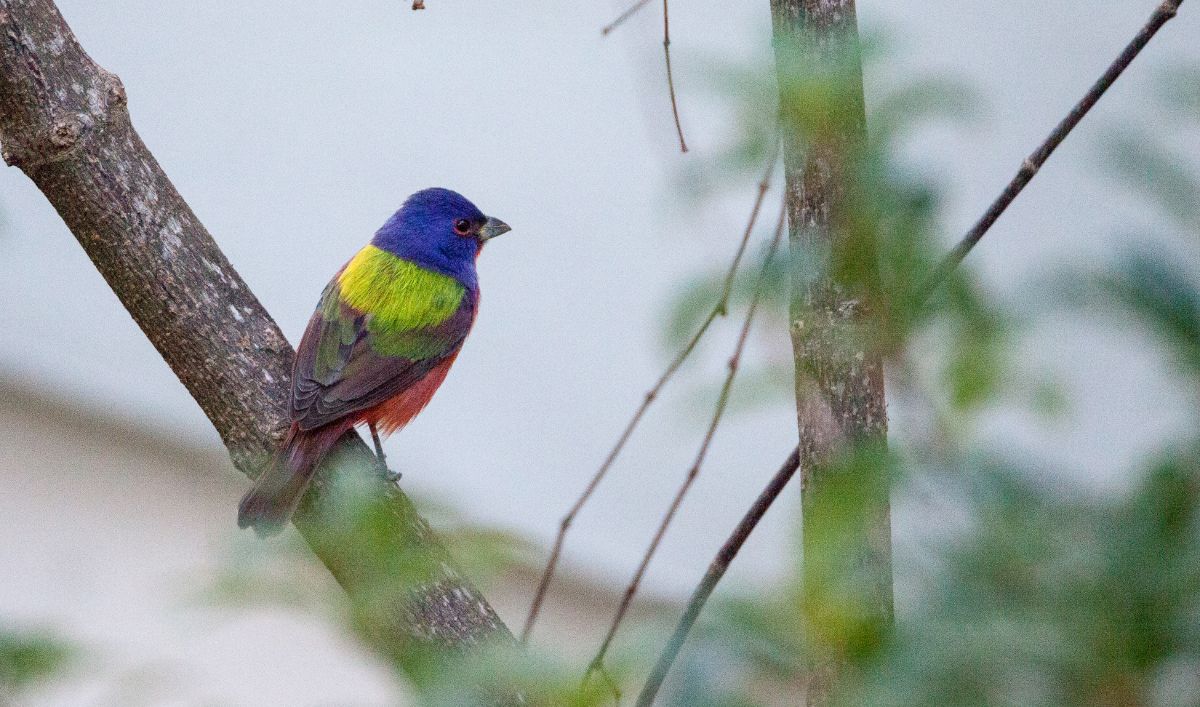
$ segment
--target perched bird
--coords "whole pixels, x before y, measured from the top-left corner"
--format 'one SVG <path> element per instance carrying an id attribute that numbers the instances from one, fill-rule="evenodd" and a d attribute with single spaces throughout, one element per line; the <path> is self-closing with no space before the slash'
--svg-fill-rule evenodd
<path id="1" fill-rule="evenodd" d="M 446 189 L 433 188 L 414 193 L 327 285 L 298 347 L 294 364 L 290 410 L 291 426 L 276 456 L 240 504 L 238 523 L 263 535 L 276 533 L 294 512 L 323 457 L 346 431 L 364 422 L 370 430 L 380 464 L 386 469 L 380 438 L 404 426 L 424 408 L 444 380 L 474 322 L 480 299 L 475 261 L 486 241 L 511 230 L 503 221 L 486 216 L 462 195 Z"/>

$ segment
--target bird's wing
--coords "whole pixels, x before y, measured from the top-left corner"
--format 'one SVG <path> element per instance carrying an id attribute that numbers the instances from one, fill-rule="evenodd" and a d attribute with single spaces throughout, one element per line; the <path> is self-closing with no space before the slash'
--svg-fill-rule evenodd
<path id="1" fill-rule="evenodd" d="M 310 430 L 380 405 L 419 381 L 435 367 L 457 351 L 466 337 L 473 320 L 473 302 L 466 296 L 456 313 L 438 326 L 398 331 L 379 331 L 372 328 L 372 316 L 345 303 L 336 278 L 326 289 L 298 347 L 293 373 L 291 419 L 303 430 Z"/>

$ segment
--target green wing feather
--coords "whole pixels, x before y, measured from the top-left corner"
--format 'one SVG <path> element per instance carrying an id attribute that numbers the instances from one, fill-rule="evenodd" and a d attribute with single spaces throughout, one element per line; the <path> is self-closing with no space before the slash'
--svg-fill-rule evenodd
<path id="1" fill-rule="evenodd" d="M 310 430 L 343 419 L 381 404 L 423 378 L 428 372 L 458 350 L 468 333 L 474 317 L 474 298 L 460 296 L 453 310 L 439 322 L 430 317 L 410 317 L 417 325 L 398 325 L 397 318 L 381 314 L 400 311 L 400 306 L 391 299 L 380 300 L 382 313 L 366 312 L 350 303 L 344 293 L 347 284 L 345 274 L 354 265 L 352 260 L 342 274 L 328 285 L 298 347 L 293 376 L 291 418 L 303 430 Z M 426 291 L 417 295 L 418 303 L 430 300 Z"/>

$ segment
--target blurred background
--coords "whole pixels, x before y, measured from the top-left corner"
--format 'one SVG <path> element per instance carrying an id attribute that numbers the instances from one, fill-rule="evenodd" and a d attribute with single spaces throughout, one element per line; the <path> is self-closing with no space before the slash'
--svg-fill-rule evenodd
<path id="1" fill-rule="evenodd" d="M 771 66 L 769 4 L 697 0 L 672 7 L 672 46 L 683 126 L 692 152 L 679 155 L 662 73 L 660 8 L 651 6 L 606 39 L 599 33 L 623 4 L 428 0 L 426 12 L 411 13 L 405 1 L 318 8 L 274 1 L 200 3 L 58 0 L 64 16 L 93 58 L 124 80 L 135 125 L 170 177 L 289 338 L 296 342 L 327 279 L 413 191 L 430 185 L 454 188 L 515 228 L 480 258 L 484 306 L 471 339 L 432 406 L 385 447 L 404 484 L 453 533 L 518 538 L 515 563 L 492 575 L 488 592 L 510 628 L 520 625 L 554 530 L 673 351 L 672 322 L 705 277 L 729 261 L 749 211 L 759 168 L 731 167 L 754 91 L 730 81 L 731 72 Z M 0 457 L 0 630 L 58 637 L 77 657 L 68 670 L 20 695 L 20 705 L 378 705 L 404 700 L 403 683 L 349 634 L 333 583 L 292 533 L 264 545 L 235 527 L 236 502 L 249 483 L 230 465 L 211 426 L 117 301 L 45 199 L 17 169 L 0 175 Z M 1200 63 L 1200 13 L 1187 5 L 1054 157 L 970 259 L 979 289 L 1026 320 L 1010 332 L 1003 386 L 1021 395 L 973 412 L 969 438 L 978 448 L 1041 460 L 1052 479 L 1086 498 L 1115 497 L 1134 486 L 1128 469 L 1195 425 L 1195 393 L 1139 330 L 1117 320 L 1095 321 L 1046 304 L 1064 269 L 1095 271 L 1134 244 L 1200 266 L 1160 202 L 1121 180 L 1122 146 L 1161 141 L 1183 174 L 1197 168 L 1196 127 L 1163 106 L 1173 68 Z M 1028 154 L 1142 25 L 1154 4 L 1132 0 L 982 3 L 861 0 L 859 26 L 877 49 L 866 70 L 868 112 L 903 83 L 934 75 L 964 87 L 965 119 L 926 121 L 897 143 L 897 160 L 938 186 L 937 237 L 947 246 L 975 220 Z M 569 535 L 562 577 L 534 640 L 585 662 L 700 440 L 737 322 L 723 322 L 653 412 Z M 717 548 L 796 441 L 791 381 L 753 373 L 788 360 L 790 348 L 780 319 L 768 317 L 752 350 L 748 377 L 698 482 L 647 575 L 638 616 L 681 604 Z M 752 592 L 784 581 L 794 566 L 799 493 L 792 487 L 737 559 L 721 591 Z M 898 498 L 893 520 L 899 558 L 931 517 L 919 496 Z M 890 428 L 898 446 L 929 431 L 922 409 L 893 398 Z M 1178 93 L 1195 94 L 1194 74 L 1179 73 Z M 897 612 L 910 609 L 898 567 Z"/>

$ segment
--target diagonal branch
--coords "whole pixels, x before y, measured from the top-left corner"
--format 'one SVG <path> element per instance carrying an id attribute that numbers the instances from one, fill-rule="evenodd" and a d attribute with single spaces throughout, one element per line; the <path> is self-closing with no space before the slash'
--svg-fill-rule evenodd
<path id="1" fill-rule="evenodd" d="M 51 0 L 0 0 L 0 138 L 5 162 L 24 171 L 51 202 L 117 296 L 220 433 L 237 469 L 254 478 L 288 423 L 286 405 L 293 349 L 164 173 L 131 125 L 122 82 L 95 63 L 83 50 Z M 294 521 L 314 552 L 348 593 L 367 641 L 399 665 L 408 667 L 416 660 L 450 660 L 450 655 L 490 641 L 512 642 L 510 634 L 483 597 L 460 576 L 428 526 L 402 492 L 375 473 L 372 455 L 354 433 L 348 433 L 326 462 Z"/>
<path id="2" fill-rule="evenodd" d="M 610 33 L 648 4 L 650 0 L 638 0 L 625 10 L 615 19 L 609 24 L 602 29 L 602 34 L 606 35 Z"/>
<path id="3" fill-rule="evenodd" d="M 1087 92 L 1031 155 L 1024 160 L 1021 167 L 981 218 L 941 262 L 920 290 L 915 303 L 920 306 L 965 258 L 1034 177 L 1050 156 L 1117 80 L 1163 26 L 1176 15 L 1183 0 L 1164 0 L 1155 10 L 1144 26 Z"/>
<path id="4" fill-rule="evenodd" d="M 790 453 L 781 467 L 771 479 L 721 548 L 688 602 L 686 610 L 641 692 L 637 702 L 638 707 L 647 707 L 651 705 L 701 611 L 743 545 L 764 515 L 799 468 L 799 446 Z"/>

